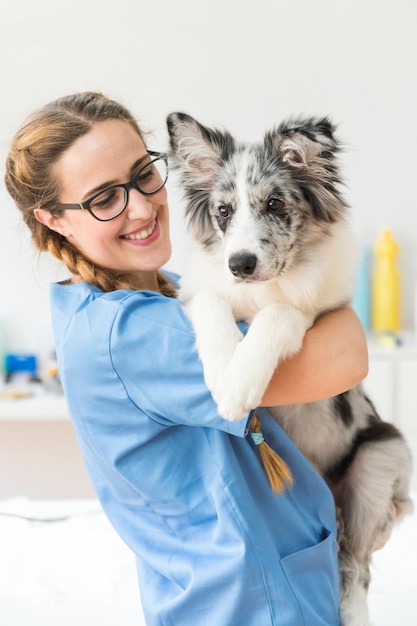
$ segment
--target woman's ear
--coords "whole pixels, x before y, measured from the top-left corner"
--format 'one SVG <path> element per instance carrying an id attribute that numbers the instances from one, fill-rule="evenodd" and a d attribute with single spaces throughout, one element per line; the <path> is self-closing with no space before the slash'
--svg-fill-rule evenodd
<path id="1" fill-rule="evenodd" d="M 50 229 L 57 232 L 66 238 L 68 229 L 65 222 L 64 223 L 61 216 L 54 215 L 50 210 L 38 208 L 34 209 L 34 213 L 35 219 Z"/>

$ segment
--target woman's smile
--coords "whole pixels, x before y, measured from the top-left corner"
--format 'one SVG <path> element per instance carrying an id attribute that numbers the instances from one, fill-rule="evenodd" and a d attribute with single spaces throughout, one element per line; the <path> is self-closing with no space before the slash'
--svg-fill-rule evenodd
<path id="1" fill-rule="evenodd" d="M 125 239 L 130 241 L 148 243 L 152 243 L 159 235 L 158 222 L 156 216 L 153 221 L 145 227 L 139 228 L 129 233 L 124 234 L 120 236 L 121 239 Z M 152 235 L 156 235 L 153 238 Z"/>

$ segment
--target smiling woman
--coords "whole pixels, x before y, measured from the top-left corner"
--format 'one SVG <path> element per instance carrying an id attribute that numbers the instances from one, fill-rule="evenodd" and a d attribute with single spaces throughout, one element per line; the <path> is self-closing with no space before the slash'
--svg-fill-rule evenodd
<path id="1" fill-rule="evenodd" d="M 334 501 L 327 486 L 264 408 L 258 409 L 270 445 L 289 465 L 295 481 L 291 489 L 279 495 L 272 492 L 261 463 L 256 441 L 247 436 L 254 413 L 250 409 L 242 419 L 232 423 L 221 418 L 204 378 L 192 327 L 176 294 L 178 276 L 160 270 L 171 254 L 164 155 L 149 152 L 133 116 L 122 106 L 98 93 L 83 93 L 56 100 L 33 115 L 16 134 L 6 164 L 6 185 L 30 230 L 36 247 L 59 258 L 70 272 L 67 280 L 51 286 L 51 305 L 59 371 L 74 429 L 93 485 L 107 517 L 136 556 L 146 622 L 158 626 L 164 624 L 201 625 L 292 626 L 303 622 L 326 626 L 338 625 L 339 595 Z M 268 391 L 270 401 L 278 405 L 282 387 L 280 380 L 289 366 L 292 375 L 286 378 L 285 393 L 296 403 L 302 379 L 316 400 L 330 387 L 335 394 L 358 381 L 366 371 L 366 342 L 358 320 L 349 308 L 325 316 L 307 333 L 299 362 L 282 363 Z M 337 351 L 340 368 L 328 371 L 329 358 Z"/>
<path id="2" fill-rule="evenodd" d="M 72 281 L 87 280 L 95 284 L 106 284 L 111 288 L 135 285 L 139 288 L 161 288 L 172 295 L 173 291 L 165 277 L 156 271 L 170 258 L 171 250 L 165 182 L 167 178 L 167 156 L 146 151 L 141 131 L 133 117 L 121 104 L 89 92 L 52 102 L 32 115 L 17 133 L 7 160 L 6 186 L 22 211 L 24 219 L 31 231 L 36 246 L 41 250 L 46 250 L 65 263 L 72 273 Z M 98 203 L 104 200 L 101 192 L 116 186 L 117 196 L 124 203 L 117 205 L 118 211 L 103 221 L 98 216 Z M 121 214 L 120 219 L 106 223 Z"/>
<path id="3" fill-rule="evenodd" d="M 141 287 L 156 289 L 156 272 L 169 258 L 171 250 L 169 236 L 169 228 L 166 190 L 164 186 L 166 174 L 162 180 L 156 167 L 152 168 L 151 159 L 140 136 L 129 124 L 122 120 L 107 120 L 96 124 L 88 133 L 81 136 L 59 157 L 54 166 L 54 174 L 61 183 L 59 201 L 51 209 L 40 207 L 34 209 L 34 215 L 39 222 L 63 236 L 78 250 L 99 266 L 127 273 L 141 271 Z M 136 181 L 145 175 L 147 191 L 143 192 Z M 73 198 L 81 198 L 80 204 L 67 206 Z M 127 184 L 123 182 L 132 172 L 136 172 Z M 80 276 L 75 273 L 72 280 L 81 280 Z M 89 213 L 97 219 L 92 221 Z"/>

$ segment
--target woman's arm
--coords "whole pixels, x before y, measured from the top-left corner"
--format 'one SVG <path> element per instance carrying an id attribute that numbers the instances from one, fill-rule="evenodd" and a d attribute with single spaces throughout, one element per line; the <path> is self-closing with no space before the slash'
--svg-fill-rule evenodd
<path id="1" fill-rule="evenodd" d="M 368 368 L 368 357 L 365 333 L 357 316 L 351 308 L 342 308 L 322 316 L 306 334 L 300 352 L 280 364 L 276 369 L 262 400 L 262 406 L 270 406 L 294 404 L 316 401 L 336 395 L 352 388 L 367 376 Z"/>

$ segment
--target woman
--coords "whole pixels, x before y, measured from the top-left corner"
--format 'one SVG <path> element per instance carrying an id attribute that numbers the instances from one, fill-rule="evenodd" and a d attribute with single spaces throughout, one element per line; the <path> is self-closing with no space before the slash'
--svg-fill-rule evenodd
<path id="1" fill-rule="evenodd" d="M 132 115 L 122 106 L 95 92 L 72 95 L 50 103 L 27 120 L 12 141 L 6 165 L 6 185 L 31 232 L 36 247 L 59 258 L 69 270 L 69 280 L 51 287 L 51 301 L 59 370 L 78 441 L 98 497 L 112 524 L 136 556 L 144 612 L 148 626 L 208 626 L 338 625 L 338 576 L 334 503 L 326 485 L 264 409 L 259 410 L 266 439 L 290 466 L 295 484 L 281 496 L 273 493 L 265 476 L 254 440 L 247 436 L 251 415 L 236 423 L 221 419 L 204 381 L 191 327 L 175 295 L 176 277 L 160 270 L 170 256 L 165 156 L 147 151 L 145 140 Z M 312 401 L 340 393 L 363 379 L 367 369 L 366 343 L 359 321 L 349 308 L 324 316 L 307 334 L 300 354 L 278 367 L 263 399 L 264 406 Z"/>

